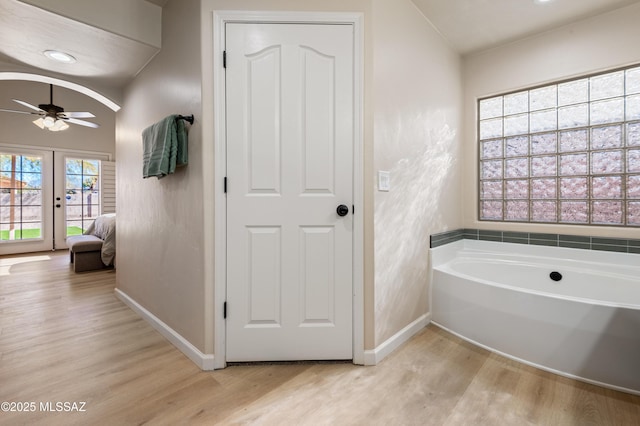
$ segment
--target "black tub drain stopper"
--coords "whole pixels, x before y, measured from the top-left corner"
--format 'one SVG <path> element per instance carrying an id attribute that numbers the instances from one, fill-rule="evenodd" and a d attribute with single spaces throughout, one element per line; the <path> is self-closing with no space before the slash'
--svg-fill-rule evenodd
<path id="1" fill-rule="evenodd" d="M 554 271 L 549 274 L 550 278 L 554 281 L 559 281 L 563 278 L 562 274 L 556 271 Z"/>

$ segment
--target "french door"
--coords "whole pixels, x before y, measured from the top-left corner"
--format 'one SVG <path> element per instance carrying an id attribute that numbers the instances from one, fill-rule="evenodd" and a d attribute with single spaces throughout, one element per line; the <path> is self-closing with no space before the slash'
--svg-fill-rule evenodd
<path id="1" fill-rule="evenodd" d="M 55 173 L 54 180 L 54 238 L 55 249 L 66 249 L 66 237 L 82 234 L 102 212 L 101 199 L 101 166 L 104 156 L 82 154 L 70 152 L 56 152 L 54 164 Z"/>
<path id="2" fill-rule="evenodd" d="M 53 192 L 53 152 L 28 149 L 17 149 L 0 147 L 0 254 L 9 254 L 51 250 L 53 246 L 53 224 L 51 219 L 53 215 L 53 207 L 50 202 Z"/>
<path id="3" fill-rule="evenodd" d="M 102 211 L 101 192 L 101 178 L 102 162 L 108 159 L 108 155 L 65 151 L 54 151 L 0 146 L 0 254 L 10 254 L 43 251 L 66 248 L 66 237 L 82 234 Z"/>

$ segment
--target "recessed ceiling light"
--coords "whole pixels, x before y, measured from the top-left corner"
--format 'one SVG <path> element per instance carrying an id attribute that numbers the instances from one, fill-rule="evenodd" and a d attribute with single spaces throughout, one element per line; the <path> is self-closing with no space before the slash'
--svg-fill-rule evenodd
<path id="1" fill-rule="evenodd" d="M 52 50 L 47 50 L 43 52 L 45 56 L 46 56 L 51 59 L 59 62 L 69 64 L 74 63 L 76 62 L 76 58 L 66 53 L 60 51 Z"/>
<path id="2" fill-rule="evenodd" d="M 551 1 L 552 0 L 535 0 L 536 3 L 547 3 Z"/>

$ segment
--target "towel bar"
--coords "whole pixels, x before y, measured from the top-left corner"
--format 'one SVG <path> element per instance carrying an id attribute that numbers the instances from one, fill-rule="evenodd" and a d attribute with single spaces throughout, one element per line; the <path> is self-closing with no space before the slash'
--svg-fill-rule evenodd
<path id="1" fill-rule="evenodd" d="M 194 123 L 194 116 L 193 114 L 186 116 L 180 115 L 176 118 L 184 120 L 192 124 Z"/>

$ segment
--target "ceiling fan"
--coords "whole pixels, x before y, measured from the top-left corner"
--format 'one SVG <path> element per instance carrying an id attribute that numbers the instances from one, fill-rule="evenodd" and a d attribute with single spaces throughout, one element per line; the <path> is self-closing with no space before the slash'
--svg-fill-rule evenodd
<path id="1" fill-rule="evenodd" d="M 41 116 L 32 122 L 42 129 L 47 129 L 51 131 L 59 131 L 67 129 L 69 127 L 67 123 L 70 123 L 93 128 L 98 128 L 99 124 L 83 120 L 79 120 L 79 118 L 93 118 L 96 116 L 89 112 L 65 112 L 63 108 L 53 104 L 53 85 L 50 84 L 50 104 L 39 104 L 38 107 L 21 100 L 14 99 L 12 100 L 34 111 L 25 111 L 2 109 L 0 111 L 36 115 Z"/>

